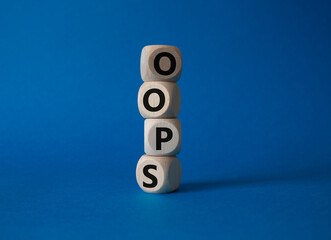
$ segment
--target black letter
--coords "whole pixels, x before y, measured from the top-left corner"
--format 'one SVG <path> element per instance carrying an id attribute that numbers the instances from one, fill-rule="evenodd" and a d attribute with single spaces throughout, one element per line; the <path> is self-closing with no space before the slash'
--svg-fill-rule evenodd
<path id="1" fill-rule="evenodd" d="M 146 92 L 143 98 L 143 103 L 145 108 L 149 111 L 154 112 L 158 111 L 162 109 L 165 103 L 165 96 L 163 92 L 159 89 L 154 89 L 156 88 L 152 89 L 151 89 Z M 150 106 L 148 101 L 149 97 L 152 93 L 157 93 L 159 96 L 160 100 L 158 106 L 154 107 Z"/>
<path id="2" fill-rule="evenodd" d="M 161 52 L 155 57 L 154 62 L 154 67 L 156 71 L 157 72 L 162 75 L 169 75 L 173 73 L 175 71 L 176 67 L 176 62 L 175 57 L 171 54 L 167 52 Z M 170 67 L 167 71 L 163 71 L 160 67 L 160 59 L 163 57 L 168 57 L 170 61 Z"/>
<path id="3" fill-rule="evenodd" d="M 161 143 L 163 142 L 167 142 L 171 140 L 173 135 L 172 130 L 169 128 L 163 128 L 157 127 L 156 130 L 156 150 L 161 150 Z M 167 133 L 167 137 L 165 138 L 161 138 L 161 135 L 162 131 L 168 132 Z"/>
<path id="4" fill-rule="evenodd" d="M 152 183 L 150 184 L 146 184 L 148 183 L 143 182 L 143 186 L 147 188 L 152 188 L 157 186 L 158 181 L 156 177 L 148 172 L 149 169 L 152 169 L 157 170 L 157 166 L 155 165 L 146 165 L 143 169 L 143 171 L 144 175 L 152 180 Z"/>

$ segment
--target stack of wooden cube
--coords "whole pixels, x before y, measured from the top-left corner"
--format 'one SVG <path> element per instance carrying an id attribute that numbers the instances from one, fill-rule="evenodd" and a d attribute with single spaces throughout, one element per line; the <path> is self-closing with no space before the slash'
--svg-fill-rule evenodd
<path id="1" fill-rule="evenodd" d="M 155 193 L 165 193 L 174 191 L 178 188 L 181 178 L 181 165 L 179 159 L 175 156 L 181 151 L 181 124 L 179 119 L 176 119 L 180 111 L 181 100 L 180 89 L 176 82 L 179 80 L 182 70 L 182 58 L 180 50 L 177 47 L 164 45 L 151 45 L 143 48 L 141 55 L 140 69 L 141 73 L 141 77 L 144 82 L 139 90 L 138 97 L 138 106 L 140 114 L 146 119 L 144 125 L 144 149 L 146 154 L 141 157 L 136 168 L 136 178 L 139 185 L 144 192 Z"/>

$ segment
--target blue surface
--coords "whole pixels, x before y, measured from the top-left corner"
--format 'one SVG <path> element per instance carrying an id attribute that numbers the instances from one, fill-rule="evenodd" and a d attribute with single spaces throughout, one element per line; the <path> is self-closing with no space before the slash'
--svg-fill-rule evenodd
<path id="1" fill-rule="evenodd" d="M 240 239 L 331 239 L 331 14 L 331 4 L 327 1 L 159 1 L 93 1 L 89 0 L 27 1 L 1 1 L 0 17 L 0 239 L 100 239 Z M 161 195 L 145 194 L 139 188 L 135 179 L 135 166 L 143 151 L 143 119 L 139 114 L 136 101 L 140 85 L 139 60 L 142 47 L 149 44 L 168 44 L 178 46 L 183 54 L 183 73 L 179 83 L 182 94 L 182 108 L 179 117 L 182 122 L 183 134 L 182 152 L 179 156 L 183 167 L 182 183 L 177 193 Z"/>

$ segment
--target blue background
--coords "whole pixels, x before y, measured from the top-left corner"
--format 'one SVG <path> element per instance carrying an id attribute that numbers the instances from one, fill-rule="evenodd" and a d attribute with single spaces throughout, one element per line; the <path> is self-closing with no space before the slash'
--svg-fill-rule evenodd
<path id="1" fill-rule="evenodd" d="M 0 239 L 121 239 L 126 238 L 167 239 L 331 239 L 331 4 L 327 1 L 99 1 L 86 0 L 27 1 L 1 1 L 0 10 Z M 135 166 L 143 151 L 143 119 L 139 114 L 136 101 L 139 87 L 142 83 L 139 70 L 141 47 L 150 44 L 166 44 L 178 46 L 183 53 L 183 72 L 179 84 L 182 94 L 182 106 L 180 116 L 183 137 L 182 150 L 179 156 L 183 169 L 182 183 L 177 193 L 160 195 L 146 194 L 139 189 L 135 179 Z"/>

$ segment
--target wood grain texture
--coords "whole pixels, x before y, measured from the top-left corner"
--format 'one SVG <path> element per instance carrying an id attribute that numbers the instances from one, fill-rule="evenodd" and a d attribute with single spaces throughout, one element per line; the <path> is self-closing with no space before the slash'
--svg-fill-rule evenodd
<path id="1" fill-rule="evenodd" d="M 145 46 L 142 50 L 141 56 L 140 67 L 141 77 L 143 81 L 166 81 L 177 82 L 181 76 L 182 68 L 182 56 L 180 51 L 177 47 L 165 45 L 151 45 Z"/>
<path id="2" fill-rule="evenodd" d="M 136 179 L 139 185 L 143 191 L 151 193 L 165 193 L 172 192 L 176 190 L 180 184 L 182 172 L 181 165 L 179 159 L 175 156 L 155 156 L 143 155 L 138 162 L 136 169 Z"/>
<path id="3" fill-rule="evenodd" d="M 181 124 L 179 119 L 145 119 L 144 130 L 144 145 L 145 153 L 149 155 L 176 155 L 180 152 L 181 148 Z"/>
<path id="4" fill-rule="evenodd" d="M 175 118 L 179 115 L 181 103 L 181 96 L 179 87 L 176 83 L 170 82 L 157 82 L 146 82 L 140 87 L 138 95 L 138 106 L 140 114 L 145 118 Z"/>

